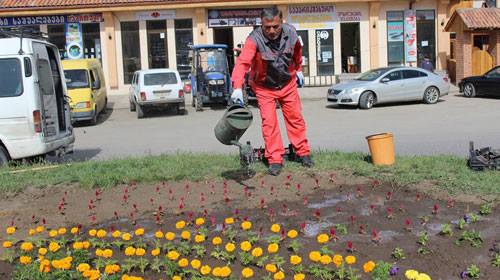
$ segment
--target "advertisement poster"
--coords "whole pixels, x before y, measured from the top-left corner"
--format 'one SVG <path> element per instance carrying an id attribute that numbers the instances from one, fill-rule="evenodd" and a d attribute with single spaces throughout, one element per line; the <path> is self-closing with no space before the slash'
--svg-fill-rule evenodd
<path id="1" fill-rule="evenodd" d="M 82 59 L 84 55 L 83 49 L 83 45 L 81 27 L 81 23 L 67 23 L 65 27 L 66 27 L 66 51 L 68 59 Z"/>
<path id="2" fill-rule="evenodd" d="M 343 22 L 360 22 L 362 18 L 362 12 L 360 11 L 338 11 L 337 14 L 338 21 Z"/>
<path id="3" fill-rule="evenodd" d="M 388 32 L 387 30 L 388 38 L 388 42 L 400 42 L 404 41 L 404 22 L 400 21 L 402 22 L 388 22 L 387 24 Z"/>
<path id="4" fill-rule="evenodd" d="M 0 27 L 8 27 L 32 25 L 53 24 L 60 24 L 80 22 L 81 23 L 91 23 L 102 22 L 103 20 L 102 14 L 97 13 L 95 14 L 89 14 L 67 15 L 58 15 L 36 16 L 30 16 L 8 17 L 0 17 Z"/>
<path id="5" fill-rule="evenodd" d="M 308 29 L 334 29 L 335 19 L 336 17 L 335 6 L 331 5 L 313 5 L 311 6 L 290 6 L 289 8 L 288 23 L 292 24 L 295 28 L 299 30 Z"/>
<path id="6" fill-rule="evenodd" d="M 416 14 L 416 10 L 405 10 L 405 20 L 404 24 L 405 42 L 405 52 L 406 62 L 417 62 L 417 45 Z"/>
<path id="7" fill-rule="evenodd" d="M 235 9 L 213 10 L 208 10 L 208 23 L 209 27 L 227 27 L 248 26 L 252 26 L 261 25 L 260 14 L 263 8 L 257 8 L 253 9 Z"/>

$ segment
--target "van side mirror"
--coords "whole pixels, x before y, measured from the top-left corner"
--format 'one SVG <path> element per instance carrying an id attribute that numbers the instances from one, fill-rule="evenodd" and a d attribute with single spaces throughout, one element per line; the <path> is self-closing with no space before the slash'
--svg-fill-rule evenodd
<path id="1" fill-rule="evenodd" d="M 381 83 L 385 83 L 390 82 L 390 79 L 388 78 L 384 78 L 380 80 Z"/>
<path id="2" fill-rule="evenodd" d="M 94 81 L 91 88 L 93 89 L 91 90 L 100 89 L 101 85 L 100 87 L 100 82 L 101 81 L 97 80 L 95 81 Z"/>

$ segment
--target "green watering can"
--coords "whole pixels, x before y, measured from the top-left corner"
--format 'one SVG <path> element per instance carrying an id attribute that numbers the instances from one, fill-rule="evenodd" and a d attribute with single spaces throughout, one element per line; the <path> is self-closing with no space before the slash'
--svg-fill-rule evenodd
<path id="1" fill-rule="evenodd" d="M 253 119 L 253 116 L 250 110 L 239 105 L 234 104 L 228 107 L 222 118 L 220 119 L 214 129 L 215 135 L 218 140 L 223 144 L 228 145 L 235 145 L 239 146 L 239 140 L 251 124 Z"/>

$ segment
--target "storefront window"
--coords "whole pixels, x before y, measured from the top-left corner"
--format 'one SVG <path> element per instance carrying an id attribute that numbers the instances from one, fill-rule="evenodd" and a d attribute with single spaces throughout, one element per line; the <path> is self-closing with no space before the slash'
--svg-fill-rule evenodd
<path id="1" fill-rule="evenodd" d="M 387 37 L 388 59 L 388 66 L 400 65 L 404 65 L 404 55 L 405 57 L 404 48 L 404 11 L 387 11 Z"/>
<path id="2" fill-rule="evenodd" d="M 146 22 L 148 42 L 148 52 L 149 68 L 153 69 L 158 68 L 168 68 L 168 62 L 167 49 L 168 49 L 166 32 L 167 32 L 166 20 L 151 20 Z"/>
<path id="3" fill-rule="evenodd" d="M 191 19 L 176 19 L 174 22 L 175 25 L 176 51 L 177 69 L 180 75 L 183 80 L 187 79 L 191 69 L 189 58 L 190 47 L 189 46 L 193 44 L 193 27 Z"/>
<path id="4" fill-rule="evenodd" d="M 65 58 L 66 56 L 66 44 L 65 25 L 63 24 L 59 24 L 57 25 L 49 25 L 47 26 L 48 30 L 47 29 L 48 33 L 49 41 L 50 42 L 57 46 L 61 58 Z"/>
<path id="5" fill-rule="evenodd" d="M 325 76 L 334 74 L 333 48 L 333 29 L 316 29 L 316 45 L 317 55 L 316 53 L 317 61 L 317 72 L 318 76 Z"/>
<path id="6" fill-rule="evenodd" d="M 434 10 L 421 10 L 416 12 L 417 20 L 417 44 L 418 62 L 418 66 L 427 56 L 433 64 L 435 66 L 436 57 L 435 52 L 435 14 Z"/>
<path id="7" fill-rule="evenodd" d="M 132 79 L 134 72 L 141 69 L 140 52 L 139 25 L 140 24 L 136 21 L 132 22 L 121 22 L 121 28 L 122 50 L 123 61 L 124 83 L 129 84 Z"/>
<path id="8" fill-rule="evenodd" d="M 304 75 L 307 76 L 309 75 L 309 50 L 308 35 L 308 31 L 306 30 L 297 31 L 298 34 L 302 44 L 302 70 Z"/>
<path id="9" fill-rule="evenodd" d="M 84 50 L 84 58 L 94 58 L 101 59 L 101 49 L 100 30 L 99 23 L 86 23 L 82 25 L 83 44 Z"/>

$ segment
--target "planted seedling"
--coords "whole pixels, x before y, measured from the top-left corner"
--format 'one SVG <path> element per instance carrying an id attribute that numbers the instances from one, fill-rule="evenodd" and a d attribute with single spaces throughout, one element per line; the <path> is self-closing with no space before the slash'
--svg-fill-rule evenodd
<path id="1" fill-rule="evenodd" d="M 347 235 L 348 233 L 347 227 L 343 224 L 337 224 L 335 227 L 337 231 L 340 235 Z"/>
<path id="2" fill-rule="evenodd" d="M 443 224 L 440 232 L 440 235 L 451 236 L 453 235 L 453 232 L 450 224 Z"/>
<path id="3" fill-rule="evenodd" d="M 458 244 L 460 244 L 460 242 L 467 241 L 469 242 L 472 247 L 478 247 L 482 246 L 483 241 L 480 235 L 480 233 L 474 230 L 470 231 L 464 231 L 461 236 L 458 240 Z"/>
<path id="4" fill-rule="evenodd" d="M 492 213 L 492 205 L 491 203 L 487 203 L 480 206 L 479 214 L 484 216 L 488 215 Z"/>
<path id="5" fill-rule="evenodd" d="M 419 238 L 417 242 L 419 244 L 423 246 L 426 246 L 428 242 L 429 239 L 428 234 L 427 232 L 422 232 L 419 236 Z"/>
<path id="6" fill-rule="evenodd" d="M 406 259 L 405 253 L 404 253 L 403 249 L 402 249 L 398 247 L 396 247 L 392 252 L 391 256 L 395 259 L 398 260 Z"/>
<path id="7" fill-rule="evenodd" d="M 480 271 L 479 267 L 474 264 L 473 264 L 468 267 L 466 272 L 469 277 L 474 279 L 478 279 L 480 276 Z"/>
<path id="8" fill-rule="evenodd" d="M 391 268 L 391 264 L 388 263 L 383 261 L 379 261 L 376 265 L 374 270 L 372 272 L 372 278 L 370 279 L 385 280 L 389 280 L 391 279 L 390 272 Z"/>
<path id="9" fill-rule="evenodd" d="M 463 218 L 459 220 L 457 225 L 460 230 L 463 230 L 466 224 L 465 218 L 464 220 Z"/>
<path id="10" fill-rule="evenodd" d="M 496 268 L 500 267 L 500 253 L 496 253 L 491 262 L 491 265 L 494 267 L 498 267 Z"/>

